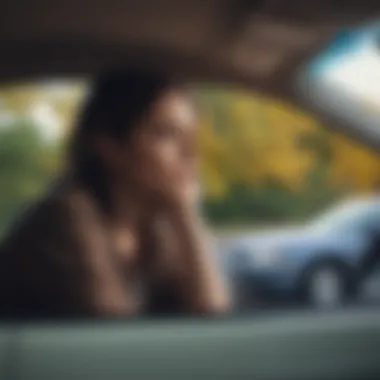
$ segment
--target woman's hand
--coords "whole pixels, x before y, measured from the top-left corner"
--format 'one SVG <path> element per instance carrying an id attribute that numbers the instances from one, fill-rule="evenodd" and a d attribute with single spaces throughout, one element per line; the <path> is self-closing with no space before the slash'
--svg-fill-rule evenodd
<path id="1" fill-rule="evenodd" d="M 188 311 L 198 313 L 220 313 L 229 310 L 229 296 L 227 287 L 222 276 L 221 265 L 218 258 L 218 253 L 214 251 L 211 237 L 199 213 L 199 199 L 200 193 L 198 184 L 190 183 L 186 186 L 177 187 L 176 191 L 169 193 L 170 197 L 162 206 L 170 232 L 170 238 L 174 255 L 179 266 L 177 281 L 178 287 Z"/>
<path id="2" fill-rule="evenodd" d="M 178 183 L 168 180 L 166 182 L 167 186 L 162 187 L 153 199 L 151 213 L 154 209 L 157 215 L 169 215 L 174 216 L 191 213 L 199 209 L 200 195 L 200 187 L 197 181 L 189 181 Z"/>

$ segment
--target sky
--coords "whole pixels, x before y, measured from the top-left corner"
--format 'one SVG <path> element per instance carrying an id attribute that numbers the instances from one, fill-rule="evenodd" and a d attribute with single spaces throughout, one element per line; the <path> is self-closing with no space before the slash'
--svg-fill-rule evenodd
<path id="1" fill-rule="evenodd" d="M 374 45 L 369 43 L 359 47 L 352 53 L 340 59 L 338 63 L 326 69 L 324 75 L 324 80 L 335 84 L 340 88 L 344 89 L 352 94 L 365 106 L 371 108 L 376 109 L 380 112 L 380 51 L 375 48 Z"/>
<path id="2" fill-rule="evenodd" d="M 328 47 L 312 63 L 310 69 L 320 80 L 327 84 L 329 88 L 335 88 L 337 93 L 344 91 L 350 98 L 355 100 L 362 111 L 370 111 L 380 115 L 380 50 L 379 45 L 376 40 L 380 34 L 380 27 L 378 22 L 359 29 L 349 29 L 339 32 Z"/>
<path id="3" fill-rule="evenodd" d="M 42 100 L 37 102 L 30 107 L 30 115 L 35 124 L 38 128 L 43 136 L 47 141 L 51 142 L 55 141 L 61 137 L 63 130 L 63 120 L 53 107 L 47 102 Z"/>
<path id="4" fill-rule="evenodd" d="M 64 121 L 61 116 L 56 110 L 52 104 L 52 100 L 66 99 L 73 95 L 73 91 L 77 90 L 79 85 L 84 95 L 87 87 L 85 83 L 77 82 L 55 80 L 51 80 L 41 84 L 44 86 L 44 96 L 31 105 L 29 110 L 29 114 L 36 124 L 44 138 L 49 142 L 53 142 L 61 137 L 63 132 Z"/>

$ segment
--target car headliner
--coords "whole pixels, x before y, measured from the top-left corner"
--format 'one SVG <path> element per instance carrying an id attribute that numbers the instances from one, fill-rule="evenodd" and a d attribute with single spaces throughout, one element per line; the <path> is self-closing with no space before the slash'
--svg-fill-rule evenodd
<path id="1" fill-rule="evenodd" d="M 380 17 L 380 2 L 376 0 L 319 0 L 315 2 L 300 0 L 138 0 L 131 1 L 113 0 L 14 0 L 0 3 L 0 81 L 46 76 L 69 75 L 92 75 L 104 70 L 132 63 L 167 70 L 173 75 L 184 76 L 188 79 L 238 83 L 259 91 L 298 102 L 291 90 L 297 69 L 326 44 L 335 31 L 348 24 L 358 24 Z"/>
<path id="2" fill-rule="evenodd" d="M 335 30 L 348 22 L 356 23 L 380 15 L 380 4 L 375 0 L 338 1 L 320 0 L 315 3 L 302 0 L 243 0 L 145 0 L 131 1 L 109 0 L 74 0 L 56 1 L 34 0 L 15 0 L 0 3 L 0 43 L 1 53 L 0 77 L 6 78 L 44 74 L 92 74 L 104 69 L 136 60 L 145 64 L 166 67 L 171 71 L 212 80 L 237 81 L 270 91 L 283 91 L 288 77 L 300 63 L 322 46 Z"/>

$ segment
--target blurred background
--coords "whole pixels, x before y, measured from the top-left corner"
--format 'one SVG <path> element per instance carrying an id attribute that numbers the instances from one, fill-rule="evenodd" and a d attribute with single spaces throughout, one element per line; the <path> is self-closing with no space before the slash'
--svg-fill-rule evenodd
<path id="1" fill-rule="evenodd" d="M 293 240 L 305 236 L 300 230 L 329 210 L 333 210 L 344 200 L 358 197 L 371 200 L 380 188 L 380 158 L 373 152 L 341 134 L 326 129 L 310 116 L 286 105 L 236 88 L 202 85 L 195 88 L 201 107 L 201 127 L 199 136 L 202 153 L 202 179 L 204 191 L 203 207 L 204 213 L 219 240 L 229 242 L 221 246 L 226 251 L 231 242 L 248 237 L 252 238 L 263 231 L 271 236 L 271 243 L 280 241 L 279 236 L 292 229 Z M 40 195 L 51 180 L 64 164 L 65 144 L 75 123 L 76 113 L 88 88 L 87 81 L 46 80 L 30 83 L 15 83 L 0 87 L 0 230 L 2 234 L 28 203 Z M 340 281 L 346 287 L 346 273 L 342 269 Z M 304 243 L 309 251 L 314 241 L 310 237 L 308 243 Z M 326 248 L 318 248 L 320 255 L 325 254 Z M 266 263 L 266 273 L 273 272 Z M 289 283 L 284 281 L 281 286 Z"/>
<path id="2" fill-rule="evenodd" d="M 342 135 L 327 130 L 310 116 L 284 104 L 233 88 L 207 87 L 196 88 L 202 107 L 200 141 L 202 151 L 204 198 L 204 208 L 206 216 L 217 231 L 230 232 L 306 221 L 320 210 L 349 195 L 370 194 L 377 191 L 380 185 L 380 158 L 375 153 Z M 62 165 L 65 143 L 75 122 L 75 115 L 88 86 L 83 82 L 52 81 L 14 85 L 0 87 L 0 227 L 4 229 L 23 205 L 38 196 Z"/>

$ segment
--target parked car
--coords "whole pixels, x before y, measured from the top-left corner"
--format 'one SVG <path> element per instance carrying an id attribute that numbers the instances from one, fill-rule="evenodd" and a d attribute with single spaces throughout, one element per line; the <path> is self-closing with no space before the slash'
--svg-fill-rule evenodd
<path id="1" fill-rule="evenodd" d="M 380 238 L 380 196 L 345 201 L 319 215 L 304 226 L 278 232 L 271 232 L 235 238 L 228 244 L 225 252 L 228 271 L 232 278 L 240 306 L 249 306 L 253 302 L 262 300 L 301 301 L 317 306 L 336 306 L 357 295 L 363 280 L 368 277 L 370 270 L 379 259 L 378 250 Z"/>

